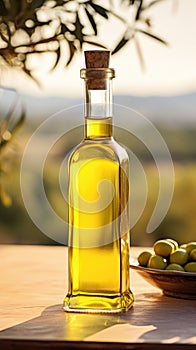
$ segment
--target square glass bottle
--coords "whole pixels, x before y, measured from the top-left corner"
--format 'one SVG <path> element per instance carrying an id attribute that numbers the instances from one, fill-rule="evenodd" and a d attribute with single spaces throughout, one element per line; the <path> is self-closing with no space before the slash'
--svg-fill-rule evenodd
<path id="1" fill-rule="evenodd" d="M 129 266 L 130 237 L 129 230 L 129 210 L 128 206 L 129 200 L 129 161 L 127 151 L 113 139 L 112 112 L 112 99 L 111 82 L 115 75 L 114 69 L 109 68 L 109 51 L 85 51 L 86 69 L 81 69 L 81 76 L 85 81 L 85 112 L 84 139 L 73 151 L 69 159 L 69 229 L 68 252 L 68 292 L 64 300 L 64 310 L 70 312 L 118 313 L 127 311 L 133 305 L 133 295 L 130 289 Z"/>

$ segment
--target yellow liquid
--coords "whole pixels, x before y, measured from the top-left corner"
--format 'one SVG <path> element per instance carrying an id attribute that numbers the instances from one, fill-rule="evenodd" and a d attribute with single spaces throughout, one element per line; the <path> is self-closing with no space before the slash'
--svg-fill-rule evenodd
<path id="1" fill-rule="evenodd" d="M 111 126 L 105 125 L 103 120 L 92 120 L 87 120 L 86 135 L 91 137 L 85 139 L 75 150 L 70 157 L 69 172 L 69 222 L 70 226 L 69 237 L 69 262 L 69 289 L 64 301 L 64 307 L 65 311 L 88 312 L 120 312 L 128 310 L 134 301 L 129 285 L 129 241 L 128 200 L 129 190 L 127 174 L 128 160 L 126 153 L 110 136 Z"/>

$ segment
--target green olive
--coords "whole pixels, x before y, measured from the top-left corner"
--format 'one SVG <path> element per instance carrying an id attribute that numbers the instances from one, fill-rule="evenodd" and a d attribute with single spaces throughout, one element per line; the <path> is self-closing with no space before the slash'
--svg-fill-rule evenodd
<path id="1" fill-rule="evenodd" d="M 169 264 L 166 268 L 166 270 L 183 271 L 184 271 L 184 269 L 181 265 L 174 263 L 171 264 Z"/>
<path id="2" fill-rule="evenodd" d="M 196 242 L 190 242 L 186 244 L 186 248 L 185 248 L 188 254 L 190 254 L 190 252 L 194 249 L 196 249 Z"/>
<path id="3" fill-rule="evenodd" d="M 184 270 L 187 272 L 196 272 L 196 262 L 191 262 L 187 263 L 184 267 Z"/>
<path id="4" fill-rule="evenodd" d="M 167 238 L 166 240 L 173 244 L 174 248 L 177 249 L 178 249 L 179 245 L 177 241 L 173 240 L 174 239 Z"/>
<path id="5" fill-rule="evenodd" d="M 187 244 L 185 243 L 181 245 L 180 244 L 180 248 L 187 250 L 186 249 Z"/>
<path id="6" fill-rule="evenodd" d="M 190 254 L 190 258 L 192 261 L 196 261 L 196 249 L 192 249 L 194 250 L 191 250 Z"/>
<path id="7" fill-rule="evenodd" d="M 161 256 L 159 255 L 152 255 L 149 260 L 148 263 L 148 268 L 151 268 L 164 270 L 166 268 L 167 264 L 167 260 Z"/>
<path id="8" fill-rule="evenodd" d="M 170 257 L 169 256 L 175 249 L 173 243 L 172 243 L 167 240 L 159 240 L 157 241 L 156 241 L 153 247 L 154 249 L 155 254 L 158 255 L 159 255 L 166 258 L 166 257 Z"/>
<path id="9" fill-rule="evenodd" d="M 179 248 L 176 250 L 172 253 L 171 252 L 170 259 L 169 258 L 170 262 L 171 263 L 173 263 L 181 265 L 187 264 L 186 263 L 188 260 L 188 254 L 186 250 L 181 248 Z"/>
<path id="10" fill-rule="evenodd" d="M 139 265 L 140 265 L 144 267 L 146 267 L 148 263 L 149 259 L 152 255 L 149 251 L 143 251 L 138 257 L 138 261 Z"/>

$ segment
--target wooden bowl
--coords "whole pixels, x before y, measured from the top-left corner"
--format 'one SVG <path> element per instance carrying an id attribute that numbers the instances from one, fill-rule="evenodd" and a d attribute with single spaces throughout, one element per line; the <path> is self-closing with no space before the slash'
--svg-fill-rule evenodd
<path id="1" fill-rule="evenodd" d="M 143 267 L 139 266 L 136 259 L 132 259 L 130 265 L 131 269 L 136 270 L 139 275 L 152 285 L 162 290 L 163 294 L 168 296 L 185 299 L 196 299 L 196 273 L 176 271 L 165 270 L 161 270 Z"/>

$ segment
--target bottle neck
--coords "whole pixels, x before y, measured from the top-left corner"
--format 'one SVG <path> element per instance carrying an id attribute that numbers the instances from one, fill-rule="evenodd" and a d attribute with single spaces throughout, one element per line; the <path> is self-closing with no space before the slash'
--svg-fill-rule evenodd
<path id="1" fill-rule="evenodd" d="M 102 118 L 91 118 L 85 117 L 84 132 L 84 138 L 87 139 L 95 139 L 110 138 L 113 136 L 113 132 L 112 117 Z"/>
<path id="2" fill-rule="evenodd" d="M 102 69 L 101 71 L 95 69 L 93 70 L 87 69 L 82 71 L 81 75 L 85 80 L 85 91 L 84 112 L 85 120 L 84 131 L 84 135 L 85 139 L 95 139 L 112 137 L 112 133 L 113 129 L 112 124 L 112 89 L 111 84 L 112 82 L 111 71 Z"/>

